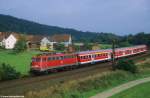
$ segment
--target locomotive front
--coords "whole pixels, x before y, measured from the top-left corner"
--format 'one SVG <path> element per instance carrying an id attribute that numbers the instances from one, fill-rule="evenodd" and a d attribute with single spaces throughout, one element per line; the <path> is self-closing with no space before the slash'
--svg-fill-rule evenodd
<path id="1" fill-rule="evenodd" d="M 42 58 L 39 56 L 34 56 L 36 57 L 32 57 L 31 68 L 31 72 L 39 72 L 43 70 L 41 68 L 42 64 L 41 66 L 42 62 Z"/>

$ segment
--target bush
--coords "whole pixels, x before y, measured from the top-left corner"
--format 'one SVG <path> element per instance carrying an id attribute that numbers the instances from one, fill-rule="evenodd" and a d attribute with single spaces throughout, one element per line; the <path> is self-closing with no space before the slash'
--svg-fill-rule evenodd
<path id="1" fill-rule="evenodd" d="M 7 65 L 4 63 L 0 65 L 0 80 L 10 80 L 19 78 L 20 74 L 20 73 L 15 70 L 12 66 L 8 65 Z"/>
<path id="2" fill-rule="evenodd" d="M 16 53 L 24 51 L 27 49 L 26 41 L 23 39 L 20 40 L 19 39 L 15 45 L 14 50 L 15 54 Z"/>
<path id="3" fill-rule="evenodd" d="M 132 60 L 122 59 L 124 60 L 119 60 L 116 66 L 117 69 L 119 69 L 127 71 L 134 73 L 138 72 L 137 71 L 137 67 Z"/>
<path id="4" fill-rule="evenodd" d="M 63 44 L 58 44 L 58 43 L 54 45 L 55 50 L 64 51 L 65 49 L 65 45 Z"/>

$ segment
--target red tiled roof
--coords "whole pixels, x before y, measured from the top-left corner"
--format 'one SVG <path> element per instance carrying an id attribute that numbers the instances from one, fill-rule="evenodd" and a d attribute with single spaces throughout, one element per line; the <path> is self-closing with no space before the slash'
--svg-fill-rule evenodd
<path id="1" fill-rule="evenodd" d="M 26 35 L 26 40 L 31 42 L 32 43 L 40 42 L 43 37 L 44 36 L 36 35 Z"/>
<path id="2" fill-rule="evenodd" d="M 51 41 L 52 40 L 56 42 L 64 42 L 69 41 L 70 35 L 65 34 L 62 34 L 58 35 L 54 35 L 51 37 Z"/>
<path id="3" fill-rule="evenodd" d="M 8 37 L 11 33 L 9 32 L 0 32 L 0 41 L 4 40 L 3 39 Z"/>

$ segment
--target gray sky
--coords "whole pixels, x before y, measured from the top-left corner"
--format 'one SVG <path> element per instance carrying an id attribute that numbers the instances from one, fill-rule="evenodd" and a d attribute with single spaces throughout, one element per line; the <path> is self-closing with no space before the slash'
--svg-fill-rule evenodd
<path id="1" fill-rule="evenodd" d="M 120 35 L 124 34 L 128 34 L 130 33 L 134 34 L 138 32 L 142 32 L 142 31 L 150 33 L 150 0 L 0 0 L 0 14 L 12 15 L 13 16 L 37 22 L 54 26 L 58 26 L 68 28 L 73 28 L 79 30 L 85 31 L 104 32 L 112 32 Z"/>

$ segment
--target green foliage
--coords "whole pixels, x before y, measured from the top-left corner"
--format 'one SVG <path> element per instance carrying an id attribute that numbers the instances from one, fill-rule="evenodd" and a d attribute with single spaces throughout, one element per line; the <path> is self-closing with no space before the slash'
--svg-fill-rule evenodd
<path id="1" fill-rule="evenodd" d="M 65 51 L 65 47 L 64 44 L 58 44 L 60 43 L 54 45 L 55 50 L 61 51 Z"/>
<path id="2" fill-rule="evenodd" d="M 130 43 L 137 44 L 145 44 L 150 45 L 150 34 L 146 34 L 143 32 L 137 34 L 132 38 L 132 42 Z"/>
<path id="3" fill-rule="evenodd" d="M 16 52 L 16 53 L 25 51 L 27 48 L 26 41 L 23 39 L 19 39 L 21 40 L 18 40 L 16 44 L 15 43 L 14 52 Z"/>
<path id="4" fill-rule="evenodd" d="M 134 35 L 129 34 L 131 35 L 125 36 L 124 36 L 120 42 L 121 43 L 127 42 L 127 43 L 135 45 L 144 44 L 148 45 L 149 47 L 150 45 L 150 34 L 142 32 L 139 33 Z"/>
<path id="5" fill-rule="evenodd" d="M 85 43 L 83 47 L 80 49 L 83 50 L 81 51 L 92 50 L 92 46 L 94 46 L 88 43 Z"/>
<path id="6" fill-rule="evenodd" d="M 137 71 L 137 67 L 132 60 L 122 59 L 124 60 L 119 60 L 116 66 L 117 69 L 119 69 L 132 72 L 132 73 L 136 73 Z"/>
<path id="7" fill-rule="evenodd" d="M 130 41 L 125 41 L 118 43 L 118 46 L 121 47 L 128 47 L 133 46 L 128 42 Z"/>
<path id="8" fill-rule="evenodd" d="M 112 45 L 110 44 L 99 44 L 101 50 L 102 49 L 107 49 L 112 48 Z"/>
<path id="9" fill-rule="evenodd" d="M 75 51 L 81 51 L 81 46 L 78 46 L 74 45 Z"/>
<path id="10" fill-rule="evenodd" d="M 13 67 L 4 63 L 3 62 L 0 66 L 0 80 L 8 80 L 15 79 L 19 78 L 20 74 L 20 73 L 16 71 Z"/>

